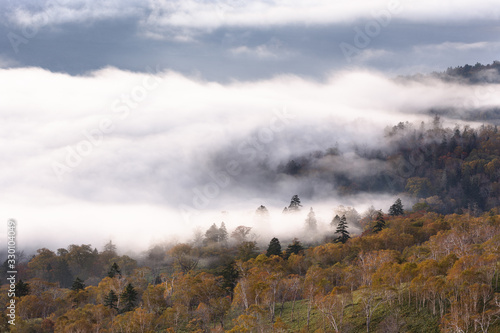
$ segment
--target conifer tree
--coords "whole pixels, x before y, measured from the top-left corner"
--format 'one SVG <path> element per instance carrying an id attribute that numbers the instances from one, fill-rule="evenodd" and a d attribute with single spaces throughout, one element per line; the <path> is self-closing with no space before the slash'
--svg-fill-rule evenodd
<path id="1" fill-rule="evenodd" d="M 136 298 L 137 300 L 137 292 L 130 282 L 126 287 L 122 294 L 120 296 L 121 301 L 124 303 L 124 308 L 123 306 L 122 312 L 126 312 L 131 311 L 134 309 Z"/>
<path id="2" fill-rule="evenodd" d="M 82 280 L 78 277 L 77 277 L 74 281 L 72 285 L 71 290 L 75 291 L 82 290 L 85 288 L 85 285 Z"/>
<path id="3" fill-rule="evenodd" d="M 117 310 L 117 305 L 118 297 L 114 291 L 112 290 L 110 290 L 108 294 L 108 295 L 105 296 L 104 301 L 104 306 L 108 307 L 108 308 Z"/>
<path id="4" fill-rule="evenodd" d="M 305 222 L 307 231 L 316 231 L 317 229 L 317 221 L 312 206 Z"/>
<path id="5" fill-rule="evenodd" d="M 338 236 L 335 240 L 335 242 L 340 242 L 344 244 L 346 243 L 349 238 L 350 240 L 350 235 L 348 231 L 347 230 L 347 221 L 345 215 L 342 215 L 338 224 L 337 227 L 335 234 L 338 234 Z"/>
<path id="6" fill-rule="evenodd" d="M 214 243 L 218 243 L 220 238 L 220 228 L 217 227 L 215 223 L 213 223 L 210 227 L 205 233 L 205 243 L 207 244 Z"/>
<path id="7" fill-rule="evenodd" d="M 291 200 L 290 204 L 288 207 L 288 212 L 296 212 L 300 210 L 300 207 L 302 207 L 300 199 L 298 196 L 299 195 L 294 195 Z"/>
<path id="8" fill-rule="evenodd" d="M 256 223 L 264 225 L 265 224 L 269 223 L 270 217 L 270 215 L 268 209 L 263 205 L 261 205 L 261 206 L 257 208 L 255 214 L 254 219 Z"/>
<path id="9" fill-rule="evenodd" d="M 270 242 L 268 248 L 266 252 L 266 256 L 271 257 L 269 256 L 274 255 L 281 256 L 282 252 L 280 243 L 278 238 L 274 237 Z"/>
<path id="10" fill-rule="evenodd" d="M 28 283 L 23 282 L 22 278 L 15 286 L 15 296 L 17 297 L 21 297 L 25 296 L 29 294 L 30 288 Z"/>
<path id="11" fill-rule="evenodd" d="M 297 238 L 294 238 L 291 244 L 289 244 L 286 250 L 285 255 L 285 259 L 287 259 L 289 258 L 291 254 L 300 254 L 304 249 L 300 242 Z"/>
<path id="12" fill-rule="evenodd" d="M 386 224 L 383 215 L 381 211 L 378 211 L 376 219 L 372 229 L 373 232 L 376 233 L 380 232 L 385 226 Z"/>
<path id="13" fill-rule="evenodd" d="M 116 261 L 110 268 L 107 274 L 109 278 L 114 278 L 116 275 L 117 274 L 121 276 L 121 272 L 118 265 L 117 266 Z"/>
<path id="14" fill-rule="evenodd" d="M 221 222 L 220 229 L 219 227 L 218 241 L 219 243 L 223 243 L 227 241 L 228 237 L 228 232 L 227 230 L 224 222 Z"/>
<path id="15" fill-rule="evenodd" d="M 393 216 L 397 216 L 405 214 L 404 213 L 404 211 L 402 203 L 400 198 L 398 198 L 393 205 L 392 204 L 389 210 L 389 215 Z"/>

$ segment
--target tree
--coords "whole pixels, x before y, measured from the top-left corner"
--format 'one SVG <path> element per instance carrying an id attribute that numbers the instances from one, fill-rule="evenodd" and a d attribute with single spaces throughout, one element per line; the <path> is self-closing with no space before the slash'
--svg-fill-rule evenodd
<path id="1" fill-rule="evenodd" d="M 111 240 L 109 242 L 104 245 L 104 251 L 102 252 L 107 252 L 112 254 L 115 255 L 116 255 L 116 252 L 117 248 L 115 244 L 113 244 Z"/>
<path id="2" fill-rule="evenodd" d="M 121 272 L 118 265 L 117 266 L 116 262 L 112 264 L 107 274 L 109 276 L 107 277 L 113 278 L 117 274 L 121 276 Z"/>
<path id="3" fill-rule="evenodd" d="M 270 242 L 268 248 L 266 252 L 266 256 L 271 257 L 269 256 L 274 255 L 281 256 L 282 252 L 281 250 L 281 246 L 279 241 L 278 238 L 274 237 Z"/>
<path id="4" fill-rule="evenodd" d="M 238 270 L 236 270 L 234 261 L 227 263 L 223 268 L 220 274 L 221 277 L 222 275 L 222 282 L 221 286 L 228 291 L 231 297 L 231 302 L 233 297 L 234 292 L 234 288 L 236 287 L 238 280 L 239 274 Z"/>
<path id="5" fill-rule="evenodd" d="M 270 215 L 268 209 L 263 205 L 262 205 L 256 209 L 255 215 L 254 219 L 256 223 L 263 224 L 267 223 L 270 219 Z"/>
<path id="6" fill-rule="evenodd" d="M 342 332 L 345 309 L 347 305 L 352 304 L 352 295 L 348 287 L 335 287 L 329 294 L 325 295 L 319 295 L 315 300 L 316 307 L 327 321 L 335 332 Z"/>
<path id="7" fill-rule="evenodd" d="M 175 260 L 180 269 L 185 273 L 195 268 L 198 264 L 199 260 L 199 256 L 197 256 L 194 248 L 188 244 L 182 243 L 175 246 L 169 250 L 168 254 L 172 256 Z"/>
<path id="8" fill-rule="evenodd" d="M 317 230 L 317 221 L 312 206 L 305 222 L 307 231 L 311 231 L 313 232 Z"/>
<path id="9" fill-rule="evenodd" d="M 142 307 L 150 313 L 154 313 L 160 315 L 167 306 L 167 302 L 164 296 L 166 291 L 166 286 L 163 284 L 153 285 L 149 284 L 142 296 Z"/>
<path id="10" fill-rule="evenodd" d="M 108 308 L 117 310 L 117 307 L 118 297 L 114 291 L 112 290 L 110 290 L 108 294 L 108 295 L 105 296 L 104 301 L 104 306 L 108 307 Z"/>
<path id="11" fill-rule="evenodd" d="M 432 195 L 432 185 L 429 179 L 425 178 L 417 177 L 413 177 L 408 179 L 406 185 L 405 190 L 413 196 L 419 198 L 425 198 Z"/>
<path id="12" fill-rule="evenodd" d="M 205 232 L 205 241 L 204 239 L 205 244 L 221 244 L 226 242 L 228 237 L 228 233 L 224 222 L 221 222 L 221 224 L 219 228 L 215 223 Z"/>
<path id="13" fill-rule="evenodd" d="M 256 242 L 254 241 L 244 241 L 237 246 L 237 259 L 241 260 L 246 261 L 257 256 L 258 247 Z"/>
<path id="14" fill-rule="evenodd" d="M 336 232 L 334 233 L 340 235 L 336 238 L 335 242 L 340 242 L 344 244 L 348 241 L 347 240 L 351 238 L 349 233 L 347 229 L 348 228 L 346 218 L 343 214 L 337 226 Z"/>
<path id="15" fill-rule="evenodd" d="M 34 273 L 34 277 L 40 278 L 50 282 L 52 282 L 52 269 L 53 264 L 55 265 L 57 258 L 54 252 L 46 248 L 42 248 L 37 250 L 37 255 L 30 260 L 28 264 L 28 268 Z"/>
<path id="16" fill-rule="evenodd" d="M 121 301 L 125 304 L 122 310 L 123 312 L 127 312 L 133 310 L 135 305 L 135 302 L 137 298 L 137 292 L 130 282 L 126 287 L 122 294 L 120 296 Z"/>
<path id="17" fill-rule="evenodd" d="M 330 224 L 331 227 L 335 227 L 339 224 L 340 220 L 340 216 L 337 214 L 332 220 Z"/>
<path id="18" fill-rule="evenodd" d="M 390 298 L 392 294 L 388 292 L 382 288 L 371 288 L 367 286 L 363 286 L 363 287 L 359 289 L 360 296 L 360 304 L 362 308 L 365 315 L 366 321 L 366 327 L 367 333 L 371 332 L 370 331 L 370 325 L 373 314 L 377 309 L 381 305 L 386 302 Z"/>
<path id="19" fill-rule="evenodd" d="M 74 281 L 72 285 L 71 290 L 75 291 L 84 290 L 85 286 L 85 285 L 82 280 L 78 277 L 74 280 Z"/>
<path id="20" fill-rule="evenodd" d="M 397 216 L 405 214 L 404 213 L 403 205 L 400 198 L 398 198 L 393 205 L 392 204 L 389 210 L 389 215 L 393 216 Z"/>
<path id="21" fill-rule="evenodd" d="M 73 280 L 73 274 L 72 274 L 67 261 L 64 257 L 59 256 L 55 264 L 55 268 L 53 271 L 53 276 L 55 281 L 59 282 L 60 286 L 65 288 L 69 288 L 72 284 Z"/>
<path id="22" fill-rule="evenodd" d="M 15 293 L 16 297 L 22 297 L 28 295 L 30 290 L 29 285 L 28 283 L 24 283 L 22 280 L 18 280 L 20 281 L 15 285 Z"/>
<path id="23" fill-rule="evenodd" d="M 285 255 L 285 259 L 287 259 L 289 258 L 291 254 L 300 254 L 304 249 L 300 242 L 297 238 L 294 238 L 291 244 L 289 244 L 286 250 Z"/>
<path id="24" fill-rule="evenodd" d="M 213 243 L 218 243 L 219 239 L 219 229 L 214 222 L 209 229 L 205 232 L 205 239 L 208 244 Z"/>
<path id="25" fill-rule="evenodd" d="M 380 232 L 385 226 L 386 224 L 383 215 L 381 211 L 378 211 L 376 219 L 372 229 L 373 232 L 376 233 Z"/>
<path id="26" fill-rule="evenodd" d="M 228 233 L 224 222 L 221 222 L 221 224 L 219 230 L 219 236 L 218 241 L 219 243 L 223 243 L 227 241 L 228 237 Z"/>
<path id="27" fill-rule="evenodd" d="M 335 209 L 335 213 L 339 215 L 340 216 L 345 215 L 347 223 L 351 225 L 358 225 L 361 218 L 361 216 L 354 207 L 350 207 L 350 206 L 346 207 L 342 205 L 340 205 Z"/>
<path id="28" fill-rule="evenodd" d="M 252 228 L 253 227 L 239 226 L 231 233 L 231 237 L 235 239 L 235 241 L 239 244 L 247 241 L 247 236 L 249 235 Z"/>
<path id="29" fill-rule="evenodd" d="M 290 206 L 289 204 L 287 212 L 297 212 L 301 209 L 299 208 L 302 207 L 300 199 L 298 196 L 299 195 L 294 195 L 291 199 Z"/>
<path id="30" fill-rule="evenodd" d="M 93 275 L 97 275 L 101 273 L 103 269 L 101 266 L 97 270 L 96 264 L 98 263 L 99 255 L 98 250 L 93 250 L 90 244 L 75 245 L 73 244 L 68 247 L 68 253 L 66 257 L 68 264 L 71 270 L 74 274 L 74 276 L 79 276 L 84 280 Z"/>

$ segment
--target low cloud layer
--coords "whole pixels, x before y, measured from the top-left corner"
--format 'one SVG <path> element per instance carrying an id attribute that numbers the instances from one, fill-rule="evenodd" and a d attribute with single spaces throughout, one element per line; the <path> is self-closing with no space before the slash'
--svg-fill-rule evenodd
<path id="1" fill-rule="evenodd" d="M 225 218 L 231 227 L 250 220 L 255 209 L 262 204 L 268 206 L 272 214 L 278 216 L 293 194 L 299 194 L 307 208 L 314 207 L 323 222 L 328 223 L 334 208 L 340 204 L 360 207 L 360 211 L 372 204 L 386 210 L 394 197 L 363 194 L 345 199 L 339 196 L 335 184 L 323 182 L 313 174 L 299 179 L 279 172 L 280 166 L 294 158 L 337 146 L 351 166 L 334 162 L 315 166 L 316 170 L 327 170 L 333 165 L 354 173 L 369 172 L 384 165 L 367 164 L 352 154 L 354 144 L 363 147 L 383 146 L 383 129 L 400 121 L 429 121 L 429 109 L 450 109 L 459 115 L 473 106 L 478 109 L 500 106 L 500 85 L 489 85 L 487 94 L 479 87 L 427 78 L 420 80 L 393 79 L 376 72 L 364 71 L 345 71 L 331 74 L 324 83 L 291 75 L 284 75 L 261 81 L 237 81 L 226 84 L 207 81 L 173 72 L 158 72 L 151 66 L 151 74 L 131 72 L 108 68 L 81 76 L 59 74 L 36 68 L 0 69 L 0 89 L 7 98 L 0 100 L 0 154 L 5 157 L 0 164 L 0 205 L 1 219 L 16 218 L 19 223 L 19 244 L 31 248 L 52 244 L 59 247 L 74 243 L 92 243 L 98 247 L 110 238 L 122 245 L 134 245 L 145 248 L 152 242 L 188 235 L 199 224 L 206 226 Z M 444 120 L 451 125 L 460 122 L 458 116 Z M 276 223 L 272 228 L 279 230 L 287 229 Z"/>

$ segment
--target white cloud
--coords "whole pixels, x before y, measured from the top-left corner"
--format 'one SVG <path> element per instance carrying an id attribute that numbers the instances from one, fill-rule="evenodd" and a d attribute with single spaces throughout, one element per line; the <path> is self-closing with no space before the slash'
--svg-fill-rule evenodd
<path id="1" fill-rule="evenodd" d="M 28 34 L 43 27 L 63 24 L 68 23 L 84 23 L 88 24 L 94 21 L 100 21 L 115 18 L 128 18 L 126 17 L 141 15 L 146 8 L 138 1 L 134 0 L 121 1 L 117 0 L 100 1 L 90 0 L 62 1 L 45 1 L 38 3 L 36 7 L 31 6 L 28 3 L 18 2 L 17 6 L 7 10 L 4 14 L 9 22 L 22 27 L 29 27 Z"/>
<path id="2" fill-rule="evenodd" d="M 259 58 L 275 58 L 278 56 L 269 50 L 269 48 L 264 45 L 261 45 L 254 48 L 252 48 L 245 46 L 241 46 L 230 50 L 232 54 L 239 55 L 246 55 L 255 56 Z"/>
<path id="3" fill-rule="evenodd" d="M 393 20 L 398 19 L 422 22 L 460 22 L 468 20 L 499 20 L 500 10 L 496 0 L 484 0 L 478 1 L 466 0 L 458 2 L 451 0 L 436 1 L 432 0 L 360 0 L 354 1 L 344 0 L 340 1 L 320 0 L 295 0 L 291 1 L 279 0 L 271 1 L 259 0 L 253 1 L 231 0 L 207 1 L 183 0 L 150 0 L 146 2 L 140 0 L 112 1 L 80 0 L 69 2 L 63 1 L 59 2 L 45 1 L 35 8 L 20 1 L 13 9 L 6 8 L 5 18 L 13 24 L 37 28 L 47 25 L 56 25 L 70 22 L 83 23 L 116 18 L 138 17 L 144 34 L 151 36 L 165 35 L 167 36 L 189 34 L 186 29 L 200 33 L 226 26 L 233 27 L 264 27 L 302 24 L 306 25 L 348 23 L 361 19 L 367 21 L 383 16 Z"/>
<path id="4" fill-rule="evenodd" d="M 239 56 L 243 55 L 263 59 L 281 59 L 293 55 L 293 52 L 285 49 L 283 43 L 279 40 L 273 37 L 268 43 L 259 45 L 255 47 L 242 46 L 230 49 L 229 51 L 234 55 Z"/>
<path id="5" fill-rule="evenodd" d="M 193 220 L 214 223 L 207 215 L 221 210 L 249 212 L 262 203 L 281 210 L 292 194 L 306 190 L 315 192 L 309 201 L 330 201 L 332 206 L 342 203 L 331 197 L 334 188 L 310 179 L 268 178 L 263 164 L 272 168 L 294 156 L 328 148 L 336 142 L 346 147 L 354 141 L 374 145 L 379 144 L 383 127 L 405 120 L 427 120 L 421 113 L 431 107 L 460 107 L 466 101 L 475 101 L 477 107 L 500 105 L 500 94 L 491 93 L 478 95 L 468 86 L 429 80 L 402 84 L 376 73 L 356 70 L 338 73 L 322 83 L 287 75 L 261 81 L 223 84 L 201 81 L 170 72 L 152 76 L 109 68 L 83 76 L 75 77 L 34 68 L 0 69 L 0 89 L 6 97 L 0 100 L 0 155 L 4 157 L 0 163 L 0 204 L 1 219 L 12 217 L 19 219 L 20 235 L 25 243 L 37 243 L 40 235 L 66 235 L 64 241 L 84 242 L 83 238 L 97 234 L 95 244 L 104 243 L 112 234 L 125 244 L 137 234 L 147 243 L 156 234 L 189 232 L 195 225 L 183 220 L 179 210 L 182 204 L 195 207 L 197 191 L 208 191 L 209 195 L 200 207 L 206 212 Z M 230 160 L 236 160 L 240 166 L 252 165 L 252 172 L 236 174 L 228 185 L 221 185 L 220 172 L 228 172 Z M 66 166 L 68 162 L 75 165 L 59 179 L 53 169 L 54 161 Z M 107 119 L 114 127 L 105 134 L 100 133 L 102 119 Z M 291 117 L 280 122 L 275 113 L 282 114 L 284 106 Z M 90 230 L 74 234 L 85 222 Z M 80 158 L 68 152 L 68 145 L 72 151 L 80 151 Z M 96 144 L 91 145 L 88 135 L 92 135 Z M 376 198 L 364 197 L 367 202 Z"/>
<path id="6" fill-rule="evenodd" d="M 378 59 L 390 57 L 394 55 L 394 53 L 381 49 L 369 49 L 371 48 L 363 50 L 359 53 L 359 55 L 353 57 L 354 61 L 357 62 L 363 63 Z"/>

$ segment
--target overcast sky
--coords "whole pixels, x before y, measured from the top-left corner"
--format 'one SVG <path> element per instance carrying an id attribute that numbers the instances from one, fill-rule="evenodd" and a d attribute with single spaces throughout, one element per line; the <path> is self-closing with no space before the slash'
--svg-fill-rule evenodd
<path id="1" fill-rule="evenodd" d="M 219 81 L 261 79 L 285 72 L 320 79 L 330 72 L 355 66 L 369 67 L 392 73 L 412 73 L 416 71 L 443 70 L 447 67 L 479 62 L 489 63 L 496 59 L 500 49 L 499 5 L 495 0 L 470 1 L 398 0 L 315 1 L 307 0 L 267 1 L 224 0 L 216 1 L 167 0 L 87 1 L 51 0 L 47 1 L 5 0 L 0 3 L 1 23 L 0 66 L 37 66 L 53 71 L 80 74 L 108 66 L 135 71 L 143 71 L 156 65 L 186 74 Z"/>
<path id="2" fill-rule="evenodd" d="M 316 1 L 312 0 L 278 1 L 176 1 L 162 0 L 140 1 L 13 1 L 0 1 L 0 179 L 0 219 L 17 218 L 20 244 L 25 247 L 66 246 L 70 243 L 90 243 L 99 248 L 108 240 L 145 247 L 151 242 L 190 232 L 198 225 L 228 220 L 235 226 L 245 223 L 259 204 L 267 204 L 276 216 L 293 194 L 302 195 L 307 206 L 316 204 L 323 222 L 328 223 L 337 204 L 385 207 L 393 197 L 338 198 L 334 184 L 279 177 L 269 172 L 292 157 L 337 145 L 346 150 L 353 144 L 380 145 L 384 127 L 402 121 L 427 121 L 429 108 L 491 107 L 500 105 L 498 87 L 493 84 L 486 94 L 474 88 L 430 79 L 402 84 L 392 79 L 398 75 L 442 71 L 451 66 L 491 62 L 500 58 L 500 8 L 497 1 L 438 1 L 430 0 L 372 1 Z M 368 167 L 357 161 L 360 173 Z"/>

